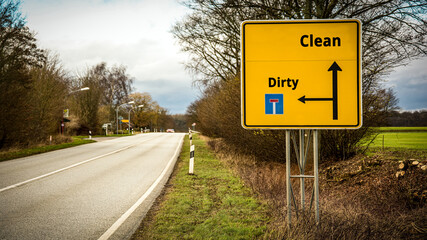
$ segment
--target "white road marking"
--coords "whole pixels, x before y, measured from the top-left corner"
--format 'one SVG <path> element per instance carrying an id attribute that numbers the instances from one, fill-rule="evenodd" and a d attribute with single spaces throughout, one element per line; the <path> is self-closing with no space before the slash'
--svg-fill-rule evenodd
<path id="1" fill-rule="evenodd" d="M 12 189 L 26 184 L 35 181 L 55 174 L 75 167 L 103 157 L 111 155 L 124 150 L 128 149 L 137 145 L 143 142 L 153 139 L 154 138 L 150 138 L 132 145 L 104 154 L 99 156 L 88 159 L 83 161 L 51 172 L 32 178 L 25 181 L 14 184 L 0 189 L 0 193 L 4 191 Z"/>
<path id="2" fill-rule="evenodd" d="M 145 200 L 154 190 L 160 182 L 167 172 L 169 168 L 176 158 L 177 158 L 183 143 L 184 138 L 182 138 L 176 149 L 174 154 L 162 172 L 156 180 L 150 187 L 137 201 L 134 205 L 130 208 L 111 226 L 98 240 L 106 240 L 114 234 L 114 233 L 126 220 Z"/>

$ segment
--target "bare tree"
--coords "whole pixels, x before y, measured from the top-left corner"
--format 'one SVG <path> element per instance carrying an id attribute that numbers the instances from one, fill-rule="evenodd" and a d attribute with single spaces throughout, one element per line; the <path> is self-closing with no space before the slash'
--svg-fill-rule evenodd
<path id="1" fill-rule="evenodd" d="M 98 64 L 92 68 L 91 73 L 97 78 L 100 85 L 103 91 L 102 103 L 106 105 L 113 105 L 115 106 L 127 100 L 129 95 L 132 90 L 133 79 L 126 73 L 126 67 L 122 66 L 115 66 L 108 68 L 106 63 L 104 62 Z"/>
<path id="2" fill-rule="evenodd" d="M 427 26 L 425 16 L 427 9 L 427 1 L 384 0 L 374 1 L 352 0 L 340 0 L 332 1 L 326 0 L 314 1 L 304 0 L 288 1 L 266 0 L 189 0 L 182 3 L 194 11 L 173 27 L 172 32 L 182 46 L 182 51 L 190 53 L 191 59 L 186 63 L 186 67 L 198 76 L 196 80 L 208 85 L 212 81 L 225 80 L 229 74 L 237 76 L 240 71 L 239 57 L 240 49 L 240 23 L 245 20 L 252 19 L 310 19 L 357 18 L 362 21 L 363 41 L 363 88 L 366 93 L 377 85 L 379 78 L 388 73 L 394 68 L 408 63 L 410 59 L 427 54 L 426 35 Z"/>
<path id="3" fill-rule="evenodd" d="M 25 25 L 25 20 L 19 11 L 20 1 L 12 1 L 0 0 L 0 87 L 1 91 L 0 98 L 0 149 L 4 147 L 9 147 L 18 144 L 26 144 L 28 139 L 26 137 L 27 132 L 23 127 L 27 122 L 29 114 L 29 97 L 31 85 L 31 78 L 27 67 L 34 66 L 40 66 L 44 60 L 44 56 L 43 51 L 37 48 L 34 36 Z"/>
<path id="4" fill-rule="evenodd" d="M 69 81 L 66 73 L 61 66 L 58 57 L 47 53 L 47 58 L 41 67 L 32 67 L 30 70 L 30 75 L 32 81 L 30 95 L 28 100 L 30 109 L 26 128 L 33 141 L 38 142 L 47 141 L 49 135 L 53 135 L 57 134 L 63 117 L 63 111 L 66 107 L 65 100 L 67 96 L 67 92 Z"/>
<path id="5" fill-rule="evenodd" d="M 129 100 L 129 95 L 132 90 L 133 79 L 126 73 L 126 67 L 122 66 L 115 66 L 108 68 L 106 63 L 103 62 L 89 69 L 80 77 L 76 78 L 73 85 L 74 88 L 89 87 L 91 90 L 76 94 L 71 96 L 74 100 L 78 118 L 80 122 L 81 126 L 80 132 L 86 132 L 90 130 L 95 133 L 100 132 L 102 123 L 115 123 L 116 113 L 116 108 L 121 104 Z"/>
<path id="6" fill-rule="evenodd" d="M 194 11 L 173 27 L 172 32 L 182 46 L 182 50 L 189 53 L 191 58 L 186 64 L 187 68 L 194 73 L 195 81 L 205 87 L 213 85 L 217 82 L 225 81 L 239 77 L 240 69 L 239 57 L 240 47 L 240 23 L 245 20 L 268 19 L 313 19 L 356 18 L 362 21 L 362 63 L 363 79 L 362 86 L 363 92 L 364 124 L 361 130 L 353 131 L 322 131 L 323 144 L 331 143 L 331 150 L 327 153 L 337 158 L 345 158 L 354 154 L 358 142 L 370 133 L 370 127 L 381 125 L 385 119 L 380 113 L 385 109 L 378 106 L 377 101 L 388 95 L 393 95 L 393 91 L 384 95 L 384 88 L 381 84 L 387 74 L 395 68 L 406 64 L 412 59 L 426 55 L 427 49 L 426 38 L 427 28 L 426 19 L 427 1 L 393 0 L 381 0 L 377 1 L 361 0 L 321 0 L 317 1 L 303 0 L 288 1 L 264 0 L 188 0 L 182 3 Z M 389 101 L 389 110 L 395 107 L 396 101 Z"/>
<path id="7" fill-rule="evenodd" d="M 78 78 L 79 86 L 82 87 L 89 87 L 88 91 L 81 92 L 77 92 L 71 96 L 75 99 L 77 108 L 76 109 L 78 118 L 80 119 L 81 129 L 79 129 L 79 134 L 88 134 L 88 130 L 96 134 L 101 131 L 101 124 L 99 116 L 99 112 L 101 104 L 103 93 L 100 87 L 100 83 L 98 78 L 89 69 L 85 75 Z"/>

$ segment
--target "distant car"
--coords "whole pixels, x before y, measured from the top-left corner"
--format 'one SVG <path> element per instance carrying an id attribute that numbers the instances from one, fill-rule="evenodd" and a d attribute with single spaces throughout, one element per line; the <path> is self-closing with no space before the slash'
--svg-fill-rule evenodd
<path id="1" fill-rule="evenodd" d="M 174 129 L 167 129 L 166 133 L 167 132 L 170 133 L 174 133 L 175 132 Z"/>

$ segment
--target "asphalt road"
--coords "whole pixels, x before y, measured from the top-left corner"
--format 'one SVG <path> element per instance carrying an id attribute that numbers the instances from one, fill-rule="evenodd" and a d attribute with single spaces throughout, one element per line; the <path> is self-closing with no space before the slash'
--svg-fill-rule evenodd
<path id="1" fill-rule="evenodd" d="M 160 133 L 154 133 L 120 138 L 94 143 L 0 163 L 0 239 L 125 239 L 130 237 L 161 190 L 172 170 L 176 159 L 179 155 L 184 134 Z"/>

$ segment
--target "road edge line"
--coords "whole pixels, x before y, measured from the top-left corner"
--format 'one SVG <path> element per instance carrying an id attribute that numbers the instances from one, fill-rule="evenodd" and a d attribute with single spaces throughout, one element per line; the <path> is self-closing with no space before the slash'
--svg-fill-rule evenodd
<path id="1" fill-rule="evenodd" d="M 181 140 L 176 149 L 174 154 L 162 172 L 156 180 L 149 188 L 123 215 L 102 235 L 97 239 L 100 240 L 106 240 L 110 238 L 117 230 L 127 219 L 145 200 L 154 190 L 161 181 L 168 171 L 171 166 L 174 161 L 175 163 L 181 151 L 185 136 L 185 134 L 181 139 Z"/>

